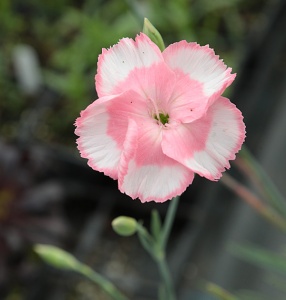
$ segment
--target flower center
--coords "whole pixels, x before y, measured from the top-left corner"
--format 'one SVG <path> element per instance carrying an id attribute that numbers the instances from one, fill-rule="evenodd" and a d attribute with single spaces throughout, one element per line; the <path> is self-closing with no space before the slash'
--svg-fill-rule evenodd
<path id="1" fill-rule="evenodd" d="M 158 115 L 154 115 L 154 118 L 158 121 L 164 125 L 167 123 L 168 123 L 169 119 L 169 115 L 168 114 L 160 113 Z"/>

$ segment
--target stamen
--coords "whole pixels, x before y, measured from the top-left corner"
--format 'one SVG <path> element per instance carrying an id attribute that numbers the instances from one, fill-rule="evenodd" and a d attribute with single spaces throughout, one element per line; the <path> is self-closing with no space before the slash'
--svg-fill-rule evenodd
<path id="1" fill-rule="evenodd" d="M 154 117 L 155 119 L 164 125 L 167 123 L 168 123 L 169 119 L 169 115 L 168 114 L 160 113 L 159 114 L 159 119 L 155 114 Z"/>

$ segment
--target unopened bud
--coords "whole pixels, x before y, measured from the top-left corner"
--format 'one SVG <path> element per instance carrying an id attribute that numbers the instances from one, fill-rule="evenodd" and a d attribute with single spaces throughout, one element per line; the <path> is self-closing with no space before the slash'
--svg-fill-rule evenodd
<path id="1" fill-rule="evenodd" d="M 80 264 L 80 262 L 73 256 L 67 252 L 61 249 L 54 246 L 38 244 L 34 247 L 34 251 L 47 263 L 53 266 L 54 267 L 61 269 L 72 270 L 76 270 Z"/>
<path id="2" fill-rule="evenodd" d="M 165 48 L 165 47 L 163 39 L 160 33 L 159 32 L 147 18 L 144 18 L 143 33 L 145 33 L 159 48 L 162 52 Z"/>
<path id="3" fill-rule="evenodd" d="M 112 226 L 114 231 L 118 234 L 122 236 L 130 236 L 137 232 L 137 221 L 133 218 L 125 216 L 119 216 L 112 221 Z"/>

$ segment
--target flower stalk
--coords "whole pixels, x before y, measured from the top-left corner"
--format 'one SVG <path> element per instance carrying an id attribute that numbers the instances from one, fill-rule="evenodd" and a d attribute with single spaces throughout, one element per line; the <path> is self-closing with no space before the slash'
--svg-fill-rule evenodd
<path id="1" fill-rule="evenodd" d="M 59 269 L 73 271 L 78 273 L 84 276 L 92 281 L 102 288 L 112 299 L 117 300 L 128 300 L 128 298 L 115 287 L 115 285 L 98 273 L 93 270 L 88 266 L 84 264 L 77 260 L 74 256 L 67 252 L 57 247 L 49 245 L 43 245 L 39 244 L 34 246 L 34 250 L 45 262 L 54 267 Z"/>
<path id="2" fill-rule="evenodd" d="M 166 216 L 166 220 L 165 220 L 162 232 L 162 238 L 161 236 L 162 242 L 162 248 L 165 249 L 169 238 L 170 233 L 174 220 L 180 197 L 178 196 L 172 199 L 169 205 L 168 210 Z"/>
<path id="3" fill-rule="evenodd" d="M 178 196 L 173 198 L 170 202 L 164 223 L 162 224 L 157 210 L 152 211 L 151 220 L 151 233 L 143 226 L 141 222 L 136 222 L 136 230 L 137 234 L 142 246 L 149 254 L 156 263 L 159 271 L 162 283 L 159 289 L 159 299 L 170 300 L 176 300 L 176 297 L 172 279 L 168 266 L 166 259 L 166 248 L 170 234 L 174 221 L 180 197 Z M 129 221 L 129 217 L 118 217 L 111 223 L 119 223 L 115 220 L 121 220 L 120 227 L 126 228 L 125 227 Z M 114 230 L 118 233 L 118 228 L 113 226 Z"/>
<path id="4" fill-rule="evenodd" d="M 164 255 L 161 259 L 157 259 L 157 263 L 160 273 L 163 283 L 164 294 L 164 298 L 161 300 L 175 300 L 176 298 L 172 280 L 168 266 Z"/>
<path id="5" fill-rule="evenodd" d="M 124 295 L 109 281 L 93 270 L 88 266 L 83 264 L 80 264 L 79 268 L 77 271 L 101 287 L 112 299 L 117 300 L 128 300 L 128 298 Z"/>
<path id="6" fill-rule="evenodd" d="M 159 239 L 155 240 L 155 244 L 158 250 L 159 255 L 156 256 L 156 260 L 163 284 L 165 292 L 165 300 L 175 300 L 176 298 L 173 282 L 166 259 L 166 248 L 171 231 L 174 221 L 180 197 L 178 196 L 173 198 L 170 202 L 164 222 L 162 229 L 161 236 L 160 234 Z"/>
<path id="7" fill-rule="evenodd" d="M 162 280 L 162 284 L 159 290 L 161 290 L 161 294 L 160 299 L 169 300 L 175 300 L 176 298 L 172 279 L 166 259 L 166 248 L 168 240 L 174 221 L 180 197 L 177 196 L 171 200 L 166 216 L 165 221 L 161 229 L 159 224 L 156 230 L 153 230 L 152 236 L 147 230 L 141 223 L 137 223 L 137 231 L 139 239 L 142 245 L 156 263 Z M 155 210 L 152 214 L 152 224 L 158 224 L 159 222 L 158 218 L 158 214 Z M 160 232 L 157 231 L 160 230 Z"/>

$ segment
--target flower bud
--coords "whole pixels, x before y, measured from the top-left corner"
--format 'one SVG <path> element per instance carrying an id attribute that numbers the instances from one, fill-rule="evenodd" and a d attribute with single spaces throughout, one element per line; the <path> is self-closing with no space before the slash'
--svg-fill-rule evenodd
<path id="1" fill-rule="evenodd" d="M 112 221 L 112 226 L 114 231 L 118 234 L 122 236 L 130 236 L 137 232 L 137 221 L 133 218 L 125 216 L 119 216 Z"/>
<path id="2" fill-rule="evenodd" d="M 147 18 L 144 18 L 143 33 L 145 33 L 159 48 L 162 52 L 165 48 L 165 47 L 163 39 L 160 33 L 159 32 Z"/>
<path id="3" fill-rule="evenodd" d="M 80 264 L 80 262 L 73 256 L 67 252 L 61 249 L 51 245 L 45 245 L 39 244 L 34 247 L 34 251 L 47 263 L 52 266 L 56 268 L 68 270 L 76 270 Z"/>

